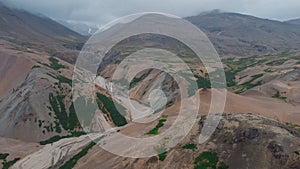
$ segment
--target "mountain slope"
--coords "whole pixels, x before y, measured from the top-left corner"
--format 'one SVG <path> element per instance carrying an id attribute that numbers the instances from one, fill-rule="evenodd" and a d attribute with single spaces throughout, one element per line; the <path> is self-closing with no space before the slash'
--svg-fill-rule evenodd
<path id="1" fill-rule="evenodd" d="M 299 135 L 296 130 L 290 128 L 276 121 L 258 116 L 247 114 L 231 114 L 224 115 L 217 129 L 209 140 L 203 144 L 198 144 L 198 138 L 204 123 L 206 117 L 202 116 L 194 126 L 191 131 L 182 142 L 165 153 L 159 155 L 155 155 L 151 157 L 135 159 L 115 155 L 97 146 L 90 147 L 86 155 L 80 158 L 72 159 L 77 162 L 74 164 L 76 169 L 87 168 L 111 168 L 134 169 L 145 168 L 149 169 L 158 168 L 170 168 L 179 169 L 184 168 L 188 169 L 197 168 L 219 168 L 249 168 L 258 169 L 265 168 L 284 169 L 299 168 L 299 148 L 298 144 L 300 140 Z M 37 168 L 41 166 L 49 167 L 50 161 L 45 160 L 34 163 L 40 158 L 39 155 L 43 155 L 42 158 L 49 159 L 53 158 L 57 154 L 65 154 L 72 151 L 65 151 L 66 147 L 71 147 L 82 142 L 82 138 L 70 140 L 62 140 L 63 144 L 60 148 L 57 144 L 50 145 L 20 160 L 14 167 L 21 168 L 27 164 L 36 164 Z M 113 143 L 118 144 L 120 140 L 113 139 L 116 133 L 109 133 L 106 137 Z M 60 162 L 70 160 L 70 154 L 60 156 Z M 100 145 L 105 143 L 104 139 L 99 142 Z M 59 149 L 54 153 L 48 153 L 55 150 L 52 149 Z M 78 157 L 75 152 L 72 157 Z M 123 132 L 126 128 L 120 130 Z"/>
<path id="2" fill-rule="evenodd" d="M 249 56 L 259 54 L 263 54 L 271 52 L 277 52 L 294 49 L 300 49 L 300 26 L 272 20 L 264 19 L 259 18 L 251 16 L 233 13 L 228 13 L 213 12 L 195 16 L 185 18 L 208 34 L 208 36 L 215 46 L 219 53 L 223 56 Z"/>
<path id="3" fill-rule="evenodd" d="M 5 6 L 0 4 L 0 24 L 1 26 L 0 35 L 5 36 L 9 35 L 15 38 L 19 38 L 23 40 L 37 40 L 41 43 L 43 39 L 47 40 L 51 40 L 51 42 L 70 41 L 83 40 L 83 37 L 74 31 L 70 30 L 54 21 L 48 18 L 35 15 L 28 12 L 16 9 L 11 9 Z"/>
<path id="4" fill-rule="evenodd" d="M 295 19 L 287 21 L 285 22 L 292 24 L 300 25 L 300 17 L 299 19 Z"/>
<path id="5" fill-rule="evenodd" d="M 75 32 L 52 20 L 48 18 L 35 15 L 28 12 L 16 9 L 11 9 L 0 3 L 0 39 L 7 41 L 14 44 L 19 45 L 24 48 L 29 48 L 34 49 L 40 51 L 47 52 L 52 55 L 64 55 L 61 53 L 70 53 L 71 56 L 76 56 L 72 52 L 72 50 L 79 50 L 87 38 Z M 65 59 L 71 62 L 71 59 Z M 63 58 L 62 56 L 59 57 Z"/>
<path id="6" fill-rule="evenodd" d="M 78 126 L 69 125 L 68 119 L 73 107 L 70 97 L 72 72 L 73 66 L 69 63 L 74 63 L 81 47 L 86 38 L 48 18 L 34 15 L 27 12 L 15 9 L 11 9 L 1 4 L 0 5 L 0 56 L 1 60 L 0 77 L 0 136 L 35 142 L 48 139 L 53 136 L 69 134 L 69 126 L 73 129 Z M 58 102 L 59 99 L 60 106 L 53 104 Z M 60 120 L 59 117 L 67 117 Z M 50 102 L 52 98 L 52 105 Z"/>

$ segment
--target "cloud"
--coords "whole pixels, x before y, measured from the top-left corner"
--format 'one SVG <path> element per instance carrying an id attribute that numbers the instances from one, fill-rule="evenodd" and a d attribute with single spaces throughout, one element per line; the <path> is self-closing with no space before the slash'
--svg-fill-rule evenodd
<path id="1" fill-rule="evenodd" d="M 56 19 L 66 20 L 81 21 L 101 24 L 102 25 L 119 17 L 130 14 L 140 12 L 163 12 L 183 17 L 187 16 L 196 15 L 202 12 L 216 9 L 220 9 L 224 11 L 243 13 L 265 18 L 284 20 L 300 17 L 300 0 L 284 0 L 286 1 L 278 0 L 96 0 L 49 0 L 0 0 L 12 6 L 30 11 L 36 13 L 40 13 Z"/>

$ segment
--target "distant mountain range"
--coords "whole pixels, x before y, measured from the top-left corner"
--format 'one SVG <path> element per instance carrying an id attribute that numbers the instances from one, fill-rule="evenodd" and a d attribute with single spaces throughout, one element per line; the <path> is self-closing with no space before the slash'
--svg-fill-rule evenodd
<path id="1" fill-rule="evenodd" d="M 218 51 L 222 56 L 245 56 L 269 53 L 270 52 L 278 52 L 288 50 L 296 50 L 300 48 L 300 25 L 294 25 L 283 22 L 266 19 L 263 19 L 251 16 L 234 13 L 211 12 L 196 16 L 188 17 L 186 19 L 200 28 L 206 33 Z"/>
<path id="2" fill-rule="evenodd" d="M 290 50 L 296 50 L 300 49 L 300 30 L 299 19 L 285 22 L 276 21 L 267 19 L 263 19 L 251 16 L 234 13 L 228 13 L 216 11 L 211 12 L 207 12 L 196 16 L 186 17 L 187 20 L 194 24 L 206 33 L 214 45 L 221 56 L 247 56 L 264 54 L 272 52 L 280 52 Z M 46 17 L 38 16 L 32 14 L 21 10 L 10 9 L 0 4 L 0 38 L 8 40 L 16 43 L 38 48 L 42 47 L 46 48 L 53 45 L 65 48 L 75 48 L 80 49 L 83 44 L 87 39 L 87 35 L 88 37 L 98 30 L 97 25 L 87 24 L 78 22 L 62 21 L 55 22 L 55 21 Z"/>
<path id="3" fill-rule="evenodd" d="M 292 20 L 286 21 L 287 23 L 300 25 L 300 18 L 296 19 L 294 19 Z"/>
<path id="4" fill-rule="evenodd" d="M 50 18 L 34 15 L 28 12 L 20 10 L 11 9 L 0 4 L 0 35 L 5 36 L 10 35 L 10 37 L 17 39 L 21 42 L 22 41 L 24 43 L 29 42 L 33 43 L 34 42 L 44 43 L 45 41 L 53 43 L 69 42 L 73 42 L 79 40 L 84 40 L 84 37 L 76 32 L 71 30 L 56 22 L 50 19 Z"/>
<path id="5" fill-rule="evenodd" d="M 296 50 L 300 49 L 300 24 L 300 19 L 283 22 L 273 20 L 257 18 L 257 17 L 235 13 L 228 13 L 215 10 L 216 11 L 202 13 L 196 16 L 186 17 L 187 20 L 194 24 L 207 34 L 221 56 L 248 56 L 265 54 L 271 52 L 280 52 L 290 50 Z M 98 28 L 94 25 L 74 22 L 58 21 L 63 25 L 83 35 L 88 36 L 92 35 Z"/>
<path id="6" fill-rule="evenodd" d="M 9 8 L 4 5 L 0 3 L 0 39 L 22 46 L 22 47 L 46 51 L 50 53 L 54 56 L 66 57 L 70 57 L 75 54 L 65 52 L 71 49 L 80 49 L 86 40 L 86 37 L 74 31 L 69 29 L 62 25 L 47 17 L 43 16 L 38 16 L 30 13 L 23 10 L 13 9 Z M 75 60 L 70 58 L 69 58 L 68 61 Z"/>

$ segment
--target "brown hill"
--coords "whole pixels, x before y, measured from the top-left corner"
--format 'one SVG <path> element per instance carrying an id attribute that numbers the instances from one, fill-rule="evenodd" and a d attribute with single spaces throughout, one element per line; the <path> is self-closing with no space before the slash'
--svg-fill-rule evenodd
<path id="1" fill-rule="evenodd" d="M 259 169 L 263 168 L 286 169 L 295 169 L 299 168 L 299 145 L 300 137 L 296 130 L 290 128 L 276 121 L 259 116 L 247 114 L 228 114 L 223 116 L 221 122 L 212 136 L 205 144 L 198 144 L 198 137 L 203 126 L 206 116 L 201 117 L 187 136 L 179 144 L 162 154 L 144 158 L 127 158 L 111 154 L 98 146 L 89 142 L 89 138 L 85 137 L 64 139 L 58 143 L 50 144 L 18 161 L 13 167 L 18 168 L 32 167 L 41 168 L 48 168 L 52 166 L 59 167 L 71 166 L 77 169 L 84 168 L 92 169 L 97 168 L 118 168 L 122 169 L 159 168 L 170 168 L 179 169 L 184 168 L 188 169 L 197 168 L 217 168 L 221 169 L 248 168 Z M 121 140 L 113 139 L 117 132 L 108 132 L 105 137 L 101 137 L 99 144 L 113 144 L 117 144 Z M 137 132 L 144 136 L 144 133 L 139 133 L 145 129 L 135 126 L 131 132 Z M 96 134 L 90 136 L 95 139 Z M 120 131 L 127 130 L 126 127 Z"/>
<path id="2" fill-rule="evenodd" d="M 86 39 L 77 33 L 70 30 L 48 18 L 37 16 L 27 12 L 15 9 L 12 9 L 0 4 L 0 54 L 1 60 L 0 67 L 0 122 L 0 134 L 1 136 L 36 142 L 37 141 L 45 140 L 55 135 L 67 135 L 66 128 L 62 127 L 62 123 L 66 122 L 66 119 L 62 120 L 58 120 L 58 116 L 64 114 L 68 117 L 70 111 L 71 103 L 70 98 L 72 71 L 73 66 L 67 62 L 74 62 L 79 52 L 80 46 Z M 56 97 L 63 96 L 60 101 L 61 104 L 59 109 L 61 114 L 57 114 L 51 106 L 49 97 L 57 93 L 59 94 L 53 96 L 56 103 Z"/>
<path id="3" fill-rule="evenodd" d="M 14 9 L 9 8 L 0 3 L 0 39 L 10 42 L 14 44 L 19 45 L 24 48 L 29 48 L 44 52 L 46 52 L 64 59 L 68 53 L 69 54 L 74 57 L 76 55 L 69 50 L 77 50 L 81 48 L 86 39 L 86 38 L 79 34 L 69 29 L 46 17 L 38 16 L 22 10 Z M 74 63 L 74 58 L 66 58 L 69 62 L 73 61 Z"/>
<path id="4" fill-rule="evenodd" d="M 299 49 L 300 43 L 300 26 L 282 22 L 259 18 L 251 16 L 234 13 L 211 12 L 211 13 L 202 14 L 197 16 L 187 17 L 186 19 L 200 28 L 206 33 L 218 51 L 222 56 L 249 56 L 257 54 L 263 54 L 271 52 L 275 52 L 284 51 L 288 49 Z"/>

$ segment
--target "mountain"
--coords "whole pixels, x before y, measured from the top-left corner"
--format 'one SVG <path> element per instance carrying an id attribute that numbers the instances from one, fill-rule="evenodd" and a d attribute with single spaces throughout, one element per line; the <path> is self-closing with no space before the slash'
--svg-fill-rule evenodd
<path id="1" fill-rule="evenodd" d="M 6 37 L 10 36 L 13 38 L 17 39 L 21 42 L 25 43 L 29 41 L 37 40 L 37 43 L 46 43 L 42 41 L 54 43 L 70 42 L 74 42 L 80 40 L 84 40 L 84 37 L 54 21 L 49 18 L 42 16 L 38 16 L 25 11 L 16 9 L 12 9 L 0 4 L 0 17 L 1 15 L 0 24 L 1 28 L 0 33 L 1 36 L 6 36 Z"/>
<path id="2" fill-rule="evenodd" d="M 46 51 L 54 55 L 59 55 L 68 53 L 74 57 L 74 54 L 69 50 L 77 49 L 81 48 L 86 39 L 85 37 L 46 17 L 38 16 L 22 10 L 9 8 L 4 5 L 0 3 L 0 39 L 14 44 L 19 45 L 25 48 L 29 48 L 34 49 L 40 51 Z M 73 61 L 69 57 L 68 61 Z"/>
<path id="3" fill-rule="evenodd" d="M 215 9 L 214 11 L 201 13 L 200 15 L 187 17 L 185 18 L 205 32 L 215 46 L 221 56 L 247 56 L 267 54 L 268 53 L 281 52 L 289 50 L 296 50 L 300 49 L 300 26 L 294 24 L 299 22 L 299 20 L 292 20 L 287 22 L 283 22 L 272 20 L 259 18 L 252 16 L 235 13 L 231 13 L 221 12 Z M 65 21 L 59 20 L 58 22 L 71 29 L 85 36 L 89 36 L 96 32 L 97 26 L 92 24 L 88 24 L 71 21 Z"/>
<path id="4" fill-rule="evenodd" d="M 265 54 L 271 52 L 280 52 L 288 50 L 295 50 L 300 49 L 300 26 L 296 25 L 288 24 L 283 22 L 275 21 L 267 19 L 263 19 L 251 16 L 234 13 L 213 12 L 209 13 L 205 13 L 197 16 L 193 16 L 185 18 L 189 21 L 194 24 L 206 33 L 214 45 L 221 56 L 247 56 Z"/>
<path id="5" fill-rule="evenodd" d="M 286 21 L 286 23 L 294 24 L 299 25 L 300 25 L 300 17 L 299 19 L 295 19 Z"/>
<path id="6" fill-rule="evenodd" d="M 74 63 L 86 38 L 79 34 L 46 17 L 35 15 L 25 11 L 9 8 L 1 4 L 0 7 L 0 59 L 1 57 L 0 67 L 0 136 L 35 142 L 48 139 L 57 135 L 65 135 L 70 131 L 78 127 L 69 125 L 68 118 L 72 111 L 71 92 L 71 84 L 73 65 L 69 63 Z M 60 106 L 53 103 L 58 101 L 54 93 L 59 93 Z M 60 115 L 67 117 L 59 120 Z M 58 109 L 61 114 L 56 114 Z"/>
<path id="7" fill-rule="evenodd" d="M 89 135 L 93 138 L 99 137 L 98 145 L 92 142 L 89 137 L 85 136 L 74 138 L 64 139 L 44 147 L 40 147 L 38 151 L 31 153 L 22 152 L 24 157 L 13 166 L 16 168 L 50 168 L 54 166 L 64 168 L 68 168 L 65 166 L 71 166 L 76 169 L 89 168 L 111 168 L 134 169 L 146 168 L 147 169 L 170 168 L 179 169 L 184 168 L 188 169 L 197 168 L 205 169 L 210 168 L 218 169 L 239 168 L 243 169 L 246 168 L 260 169 L 264 168 L 283 169 L 298 169 L 300 166 L 299 153 L 299 146 L 300 136 L 296 129 L 292 129 L 276 121 L 259 116 L 247 114 L 227 114 L 222 116 L 221 121 L 211 138 L 205 144 L 199 144 L 198 139 L 207 116 L 202 116 L 198 119 L 190 133 L 177 145 L 166 152 L 159 154 L 158 153 L 150 157 L 142 158 L 129 158 L 115 155 L 103 149 L 99 145 L 111 144 L 114 145 L 124 145 L 116 136 L 119 132 L 109 131 L 102 134 Z M 145 130 L 145 126 L 139 126 L 134 123 L 132 127 L 122 128 L 120 132 L 126 132 L 137 133 Z M 146 143 L 135 145 L 142 148 L 147 147 Z M 119 151 L 129 151 L 125 147 Z M 140 137 L 145 136 L 140 133 Z"/>
<path id="8" fill-rule="evenodd" d="M 226 13 L 208 13 L 188 18 L 205 31 L 223 56 L 248 56 L 270 52 L 276 53 L 246 58 L 235 58 L 223 59 L 227 78 L 231 86 L 227 95 L 225 109 L 220 123 L 211 138 L 205 144 L 199 144 L 198 139 L 211 104 L 212 90 L 209 86 L 205 68 L 192 57 L 193 53 L 180 42 L 165 36 L 148 34 L 133 36 L 118 43 L 109 51 L 99 72 L 108 81 L 121 59 L 146 47 L 158 47 L 175 52 L 186 60 L 195 75 L 184 77 L 186 72 L 176 65 L 171 67 L 189 82 L 195 79 L 198 85 L 201 101 L 197 121 L 190 132 L 180 143 L 166 152 L 165 143 L 171 141 L 172 135 L 164 139 L 160 147 L 152 147 L 157 152 L 151 157 L 135 159 L 114 155 L 91 142 L 91 138 L 98 138 L 101 145 L 106 145 L 124 148 L 131 148 L 123 139 L 115 139 L 120 133 L 138 138 L 150 137 L 168 130 L 177 119 L 181 103 L 178 84 L 173 78 L 158 70 L 146 70 L 137 74 L 130 84 L 130 105 L 139 105 L 138 113 L 149 105 L 153 92 L 159 86 L 168 100 L 165 112 L 143 116 L 143 120 L 152 120 L 148 123 L 138 123 L 132 122 L 134 115 L 124 106 L 128 100 L 117 100 L 108 93 L 109 83 L 102 85 L 95 84 L 96 96 L 83 100 L 79 95 L 72 95 L 72 78 L 75 60 L 86 37 L 81 35 L 46 17 L 38 16 L 24 11 L 8 8 L 2 5 L 0 9 L 0 120 L 0 168 L 55 168 L 186 168 L 299 168 L 300 116 L 298 112 L 300 107 L 299 72 L 299 52 L 287 51 L 283 44 L 297 45 L 297 26 L 238 14 Z M 78 100 L 81 106 L 80 110 L 86 115 L 90 104 L 95 102 L 99 103 L 99 111 L 83 120 L 86 128 L 93 133 L 85 134 L 76 115 L 74 104 Z M 142 64 L 136 62 L 128 71 L 136 72 Z M 123 117 L 113 105 L 113 100 L 125 113 Z M 142 151 L 147 143 L 133 145 Z M 91 89 L 83 86 L 81 92 L 85 93 Z M 151 119 L 151 115 L 157 116 L 157 119 Z M 265 49 L 255 44 L 264 45 Z M 182 84 L 189 88 L 189 84 Z M 273 40 L 269 34 L 274 35 Z"/>

